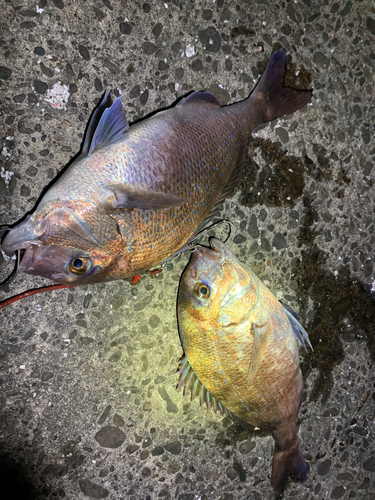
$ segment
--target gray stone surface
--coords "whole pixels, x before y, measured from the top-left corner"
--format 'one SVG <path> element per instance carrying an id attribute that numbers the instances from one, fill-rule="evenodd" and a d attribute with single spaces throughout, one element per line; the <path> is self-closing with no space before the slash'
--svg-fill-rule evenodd
<path id="1" fill-rule="evenodd" d="M 300 0 L 289 2 L 236 0 L 174 0 L 141 2 L 122 0 L 42 0 L 38 2 L 4 0 L 1 5 L 0 106 L 1 110 L 0 209 L 1 223 L 15 223 L 34 207 L 43 190 L 79 150 L 89 116 L 105 90 L 121 94 L 130 122 L 171 104 L 191 90 L 211 89 L 223 104 L 243 99 L 251 91 L 273 49 L 284 47 L 291 52 L 287 84 L 315 90 L 312 102 L 306 109 L 268 125 L 255 133 L 249 147 L 250 160 L 238 194 L 225 202 L 220 214 L 233 222 L 236 239 L 230 248 L 267 282 L 276 295 L 300 314 L 314 347 L 314 353 L 300 354 L 305 380 L 305 397 L 300 416 L 300 439 L 311 471 L 306 484 L 290 484 L 284 498 L 312 499 L 335 498 L 375 499 L 374 380 L 374 246 L 374 170 L 375 11 L 371 1 Z M 271 499 L 270 477 L 273 442 L 262 430 L 250 434 L 175 392 L 177 362 L 182 354 L 175 316 L 178 281 L 189 255 L 184 255 L 155 277 L 144 277 L 136 286 L 124 281 L 76 288 L 30 297 L 1 310 L 0 365 L 0 488 L 13 487 L 13 499 L 91 498 L 132 499 L 176 498 L 183 499 Z M 42 278 L 20 275 L 7 291 L 0 292 L 0 299 L 49 283 Z M 0 266 L 1 277 L 8 275 L 13 263 L 5 258 Z"/>

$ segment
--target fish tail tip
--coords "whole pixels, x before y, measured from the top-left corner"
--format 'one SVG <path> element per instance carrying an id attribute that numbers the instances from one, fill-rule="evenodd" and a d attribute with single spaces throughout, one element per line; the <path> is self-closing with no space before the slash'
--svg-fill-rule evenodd
<path id="1" fill-rule="evenodd" d="M 292 449 L 278 451 L 276 450 L 273 457 L 272 468 L 271 485 L 275 493 L 276 499 L 281 498 L 289 478 L 290 478 L 295 482 L 306 482 L 309 470 L 309 469 L 298 443 L 297 446 Z"/>
<path id="2" fill-rule="evenodd" d="M 264 123 L 294 112 L 302 108 L 311 100 L 312 94 L 312 90 L 299 90 L 284 86 L 284 81 L 286 69 L 286 63 L 288 58 L 288 54 L 284 49 L 280 49 L 272 54 L 269 60 L 265 70 L 254 92 L 255 95 L 258 94 L 258 98 L 262 97 L 265 104 L 263 110 L 264 116 L 260 119 Z"/>

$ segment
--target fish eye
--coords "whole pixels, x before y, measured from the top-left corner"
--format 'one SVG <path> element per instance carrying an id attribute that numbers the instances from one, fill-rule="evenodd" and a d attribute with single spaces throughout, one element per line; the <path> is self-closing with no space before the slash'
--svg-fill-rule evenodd
<path id="1" fill-rule="evenodd" d="M 69 270 L 73 273 L 78 275 L 82 275 L 86 273 L 91 267 L 92 263 L 90 259 L 85 257 L 78 257 L 73 259 L 72 259 L 70 263 L 69 264 Z"/>
<path id="2" fill-rule="evenodd" d="M 200 282 L 197 282 L 194 287 L 194 295 L 198 298 L 204 299 L 208 299 L 210 296 L 210 290 L 208 286 L 204 283 Z"/>

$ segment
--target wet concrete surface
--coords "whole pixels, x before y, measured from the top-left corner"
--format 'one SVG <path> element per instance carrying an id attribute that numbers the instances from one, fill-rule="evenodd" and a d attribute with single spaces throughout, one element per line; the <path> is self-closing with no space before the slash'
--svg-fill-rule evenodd
<path id="1" fill-rule="evenodd" d="M 314 347 L 314 353 L 300 353 L 306 393 L 300 416 L 300 440 L 311 471 L 306 484 L 290 484 L 283 497 L 303 499 L 375 499 L 374 388 L 374 290 L 374 170 L 375 8 L 370 1 L 299 0 L 295 2 L 247 1 L 168 1 L 164 2 L 40 0 L 39 4 L 3 0 L 0 67 L 2 149 L 0 170 L 0 223 L 13 224 L 32 210 L 44 189 L 79 150 L 89 116 L 106 89 L 122 95 L 129 122 L 170 105 L 191 90 L 210 89 L 224 105 L 247 97 L 273 51 L 281 46 L 291 51 L 286 82 L 298 88 L 314 88 L 313 100 L 304 110 L 276 121 L 255 133 L 249 148 L 249 160 L 238 192 L 222 206 L 221 216 L 231 220 L 236 231 L 231 249 L 266 282 L 277 296 L 300 314 Z M 162 274 L 144 278 L 135 286 L 125 281 L 79 287 L 27 298 L 1 310 L 0 488 L 13 487 L 12 498 L 35 499 L 68 498 L 152 499 L 156 498 L 271 499 L 270 479 L 273 438 L 258 430 L 248 434 L 229 421 L 185 399 L 175 390 L 178 361 L 182 353 L 176 324 L 175 307 L 179 278 L 189 258 L 187 254 L 167 265 Z M 20 274 L 8 290 L 0 292 L 0 300 L 50 281 Z M 13 261 L 1 258 L 1 278 L 9 274 Z"/>

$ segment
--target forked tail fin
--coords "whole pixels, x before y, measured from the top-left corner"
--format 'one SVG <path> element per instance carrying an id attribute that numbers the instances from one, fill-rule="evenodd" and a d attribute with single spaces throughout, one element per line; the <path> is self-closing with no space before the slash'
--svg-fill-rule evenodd
<path id="1" fill-rule="evenodd" d="M 283 86 L 288 54 L 284 49 L 280 49 L 272 55 L 268 62 L 265 70 L 259 82 L 250 96 L 249 100 L 258 105 L 258 124 L 265 123 L 276 119 L 284 115 L 292 113 L 300 109 L 309 102 L 312 95 L 312 90 L 298 90 Z"/>
<path id="2" fill-rule="evenodd" d="M 272 463 L 272 468 L 271 485 L 274 490 L 276 498 L 277 499 L 281 498 L 289 477 L 295 482 L 305 482 L 308 474 L 308 466 L 304 458 L 298 442 L 298 437 L 293 447 L 290 447 L 286 449 L 281 449 L 276 446 Z"/>

